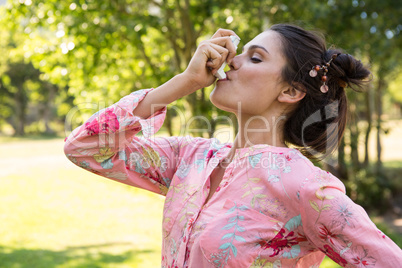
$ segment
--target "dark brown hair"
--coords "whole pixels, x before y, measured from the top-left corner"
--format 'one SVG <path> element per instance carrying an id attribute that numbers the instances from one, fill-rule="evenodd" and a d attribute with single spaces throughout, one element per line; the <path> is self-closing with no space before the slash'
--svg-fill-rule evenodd
<path id="1" fill-rule="evenodd" d="M 356 89 L 361 88 L 364 80 L 370 75 L 370 71 L 359 61 L 338 49 L 327 49 L 324 38 L 316 33 L 294 25 L 284 24 L 273 25 L 270 29 L 280 34 L 282 45 L 282 51 L 287 63 L 282 71 L 282 78 L 289 84 L 306 93 L 305 97 L 299 102 L 297 106 L 288 116 L 284 126 L 284 143 L 296 146 L 306 157 L 317 158 L 328 155 L 334 151 L 343 135 L 347 120 L 347 101 L 344 85 Z M 321 69 L 316 77 L 310 77 L 309 72 L 314 65 L 325 65 L 331 58 L 333 54 L 340 54 L 332 62 L 328 68 L 327 79 L 326 83 L 329 89 L 327 93 L 323 93 L 319 90 L 322 84 L 321 77 L 323 73 Z"/>

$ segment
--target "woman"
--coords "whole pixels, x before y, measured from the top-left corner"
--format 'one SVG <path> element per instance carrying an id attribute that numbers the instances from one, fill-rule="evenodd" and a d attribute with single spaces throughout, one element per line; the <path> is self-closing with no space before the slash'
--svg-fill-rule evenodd
<path id="1" fill-rule="evenodd" d="M 108 108 L 97 113 L 70 134 L 65 145 L 65 153 L 72 162 L 92 172 L 117 181 L 165 195 L 163 228 L 162 267 L 318 267 L 326 254 L 343 267 L 398 267 L 402 261 L 402 251 L 371 222 L 365 211 L 346 196 L 344 186 L 339 179 L 315 166 L 306 158 L 332 151 L 343 134 L 346 117 L 346 105 L 345 87 L 359 85 L 370 73 L 360 62 L 338 50 L 327 50 L 324 40 L 312 33 L 295 26 L 280 24 L 272 27 L 249 42 L 238 57 L 229 36 L 236 34 L 232 31 L 220 29 L 211 39 L 200 44 L 186 70 L 158 88 L 133 92 Z M 214 139 L 184 137 L 150 138 L 162 125 L 167 104 L 215 82 L 214 74 L 226 59 L 230 67 L 226 79 L 218 80 L 210 98 L 216 107 L 233 113 L 238 117 L 239 130 L 233 144 L 220 144 Z M 141 129 L 145 138 L 134 137 Z"/>

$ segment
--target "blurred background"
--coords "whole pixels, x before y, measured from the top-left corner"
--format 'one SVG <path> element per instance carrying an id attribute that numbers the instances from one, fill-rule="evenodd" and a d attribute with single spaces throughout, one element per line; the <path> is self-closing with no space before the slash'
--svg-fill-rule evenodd
<path id="1" fill-rule="evenodd" d="M 63 140 L 71 131 L 98 110 L 110 105 L 129 93 L 143 88 L 156 87 L 185 69 L 199 42 L 210 37 L 219 28 L 233 29 L 242 39 L 240 47 L 274 23 L 288 22 L 321 32 L 326 38 L 329 46 L 334 45 L 357 57 L 373 71 L 372 81 L 361 94 L 348 89 L 350 119 L 338 152 L 325 162 L 317 164 L 337 175 L 346 185 L 348 195 L 367 210 L 375 223 L 401 247 L 402 243 L 402 38 L 402 0 L 330 0 L 326 1 L 306 0 L 237 0 L 227 1 L 201 0 L 82 0 L 70 1 L 0 0 L 0 267 L 34 268 L 39 267 L 160 267 L 161 227 L 163 197 L 112 182 L 80 169 L 68 161 L 63 152 Z M 171 104 L 164 126 L 158 135 L 189 134 L 214 138 L 218 132 L 229 127 L 227 118 L 236 119 L 217 109 L 209 102 L 210 86 Z M 199 130 L 183 134 L 182 114 L 188 119 L 195 115 L 204 115 L 211 124 L 207 128 L 204 121 L 192 120 L 190 128 Z M 339 267 L 327 258 L 321 267 Z M 229 140 L 237 129 L 235 125 L 227 134 Z"/>

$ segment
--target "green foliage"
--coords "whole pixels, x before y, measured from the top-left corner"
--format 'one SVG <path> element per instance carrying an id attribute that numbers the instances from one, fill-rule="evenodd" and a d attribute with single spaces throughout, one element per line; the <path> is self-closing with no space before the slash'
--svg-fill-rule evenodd
<path id="1" fill-rule="evenodd" d="M 378 212 L 384 211 L 390 207 L 389 200 L 391 196 L 390 184 L 387 178 L 375 173 L 373 170 L 365 169 L 360 169 L 358 172 L 354 173 L 355 176 L 345 183 L 347 190 L 348 195 L 357 203 L 364 207 L 367 210 L 372 210 Z"/>
<path id="2" fill-rule="evenodd" d="M 402 76 L 401 67 L 398 67 L 400 68 L 396 71 L 397 73 L 397 75 L 394 80 L 393 78 L 390 82 L 389 91 L 391 97 L 393 101 L 399 103 L 401 106 L 402 104 L 402 89 L 401 91 L 402 85 Z"/>
<path id="3" fill-rule="evenodd" d="M 6 6 L 0 8 L 2 16 L 0 29 L 4 38 L 0 42 L 0 48 L 7 57 L 1 59 L 0 76 L 6 72 L 9 63 L 17 61 L 30 63 L 41 72 L 40 80 L 57 86 L 57 95 L 52 103 L 57 110 L 53 117 L 63 120 L 73 106 L 85 103 L 93 103 L 96 110 L 100 108 L 99 102 L 109 104 L 137 89 L 157 86 L 176 74 L 184 70 L 200 40 L 210 37 L 219 27 L 234 29 L 242 38 L 242 45 L 272 24 L 282 22 L 296 22 L 310 28 L 319 28 L 331 37 L 330 42 L 334 41 L 351 53 L 359 55 L 363 59 L 376 65 L 381 64 L 377 69 L 390 76 L 393 69 L 398 63 L 395 56 L 400 52 L 401 42 L 400 33 L 401 27 L 397 11 L 401 9 L 401 5 L 390 1 L 305 1 L 271 0 L 262 2 L 257 0 L 241 1 L 203 1 L 187 0 L 137 1 L 133 0 L 113 1 L 31 1 L 9 0 Z M 205 94 L 195 94 L 186 98 L 192 114 L 204 113 L 210 120 L 215 116 L 226 115 L 208 103 L 208 96 L 211 89 L 206 89 Z M 368 39 L 369 43 L 362 44 L 362 40 Z M 89 114 L 83 110 L 82 115 Z M 8 101 L 0 99 L 4 104 Z"/>

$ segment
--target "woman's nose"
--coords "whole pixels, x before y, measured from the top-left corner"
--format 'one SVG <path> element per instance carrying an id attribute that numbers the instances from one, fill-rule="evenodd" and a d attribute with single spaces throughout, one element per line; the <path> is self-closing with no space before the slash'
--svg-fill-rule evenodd
<path id="1" fill-rule="evenodd" d="M 229 65 L 230 69 L 233 70 L 237 70 L 239 68 L 240 64 L 240 58 L 239 56 L 241 55 L 238 55 L 234 57 Z"/>

